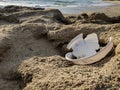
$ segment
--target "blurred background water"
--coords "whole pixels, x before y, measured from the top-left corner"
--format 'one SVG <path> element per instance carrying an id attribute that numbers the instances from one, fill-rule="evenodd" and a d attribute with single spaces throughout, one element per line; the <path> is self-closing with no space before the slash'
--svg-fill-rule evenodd
<path id="1" fill-rule="evenodd" d="M 2 7 L 8 5 L 17 5 L 26 6 L 35 7 L 50 8 L 55 8 L 59 9 L 65 14 L 74 14 L 74 13 L 76 14 L 81 12 L 82 11 L 86 11 L 97 10 L 95 9 L 100 8 L 112 5 L 112 4 L 104 2 L 105 1 L 99 0 L 0 0 L 0 6 Z"/>

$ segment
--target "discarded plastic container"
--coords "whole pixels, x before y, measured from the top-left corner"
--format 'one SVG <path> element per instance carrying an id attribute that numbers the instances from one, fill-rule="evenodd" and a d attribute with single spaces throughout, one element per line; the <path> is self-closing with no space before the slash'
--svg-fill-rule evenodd
<path id="1" fill-rule="evenodd" d="M 97 34 L 93 33 L 91 34 L 89 34 L 84 40 L 83 38 L 83 34 L 80 34 L 70 41 L 70 42 L 67 46 L 68 49 L 71 49 L 72 47 L 73 51 L 74 52 L 70 52 L 65 55 L 65 58 L 70 61 L 71 61 L 76 64 L 91 64 L 101 60 L 102 59 L 112 50 L 113 46 L 112 38 L 110 36 L 110 39 L 107 45 L 100 50 L 101 51 L 96 52 L 97 49 L 99 49 L 98 38 L 97 39 Z M 76 60 L 75 58 L 76 56 Z"/>

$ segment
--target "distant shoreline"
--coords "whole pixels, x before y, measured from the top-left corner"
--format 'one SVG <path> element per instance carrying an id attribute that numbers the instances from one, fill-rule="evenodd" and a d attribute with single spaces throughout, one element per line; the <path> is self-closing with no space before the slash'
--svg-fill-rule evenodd
<path id="1" fill-rule="evenodd" d="M 98 12 L 102 10 L 103 12 L 104 10 L 104 9 L 112 7 L 114 7 L 118 6 L 119 8 L 120 2 L 120 1 L 112 1 L 104 0 L 103 1 L 111 4 L 109 5 L 103 6 L 105 5 L 101 6 L 91 6 L 81 7 L 83 6 L 79 7 L 81 6 L 76 7 L 78 6 L 74 7 L 45 7 L 46 8 L 54 8 L 58 9 L 64 14 L 79 14 L 85 12 Z M 6 6 L 0 6 L 2 8 Z M 17 6 L 22 6 L 20 5 L 14 5 Z M 7 6 L 9 6 L 8 4 Z M 29 7 L 28 5 L 27 7 Z M 36 6 L 36 8 L 37 8 L 37 7 Z M 42 7 L 41 6 L 41 8 L 42 8 Z M 115 9 L 115 11 L 116 11 L 116 10 Z M 106 10 L 106 12 L 107 12 L 107 11 Z M 44 7 L 43 7 L 43 8 L 44 8 Z"/>
<path id="2" fill-rule="evenodd" d="M 108 3 L 112 3 L 113 5 L 103 8 L 100 9 L 96 12 L 99 12 L 107 14 L 107 15 L 112 17 L 117 16 L 119 16 L 120 14 L 119 9 L 120 11 L 120 1 L 115 0 L 117 1 L 105 0 L 103 0 L 103 1 Z"/>
<path id="3" fill-rule="evenodd" d="M 108 0 L 104 1 L 105 2 L 115 4 L 120 4 L 120 1 L 106 1 Z"/>
<path id="4" fill-rule="evenodd" d="M 56 9 L 59 9 L 63 14 L 78 14 L 82 12 L 92 12 L 92 11 L 98 11 L 99 9 L 102 9 L 107 7 L 113 6 L 115 3 L 111 3 L 112 1 L 111 2 L 108 2 L 108 1 L 103 1 L 103 2 L 107 2 L 107 3 L 103 3 L 103 6 L 102 5 L 99 5 L 98 6 L 96 5 L 96 6 L 87 6 L 87 5 L 86 6 L 71 6 L 71 7 L 65 7 L 63 6 L 62 8 L 61 6 L 56 6 L 56 7 L 53 7 L 51 6 L 51 7 L 40 7 L 40 8 L 56 8 Z M 21 5 L 18 5 L 18 6 L 21 6 Z M 1 7 L 4 7 L 4 6 L 1 6 Z M 36 6 L 38 8 L 39 6 Z M 22 5 L 25 6 L 25 5 Z M 109 3 L 107 4 L 107 3 Z M 17 5 L 17 4 L 16 5 Z M 8 5 L 9 6 L 9 5 Z M 29 6 L 28 6 L 29 7 Z"/>

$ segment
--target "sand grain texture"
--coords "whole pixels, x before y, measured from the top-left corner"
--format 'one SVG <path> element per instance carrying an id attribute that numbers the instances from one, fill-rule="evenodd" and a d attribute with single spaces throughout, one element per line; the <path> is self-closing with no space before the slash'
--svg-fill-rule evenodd
<path id="1" fill-rule="evenodd" d="M 116 90 L 120 88 L 120 55 L 119 51 L 120 37 L 120 14 L 115 16 L 113 15 L 109 16 L 104 13 L 99 13 L 93 12 L 90 14 L 86 13 L 73 16 L 71 15 L 67 16 L 63 16 L 59 10 L 55 9 L 43 9 L 39 8 L 39 9 L 24 7 L 8 6 L 0 10 L 0 11 L 9 17 L 16 16 L 15 20 L 19 20 L 19 22 L 12 21 L 12 23 L 5 19 L 0 19 L 0 90 L 77 90 L 81 89 L 84 90 L 88 89 L 93 90 L 108 90 L 106 89 Z M 70 40 L 80 33 L 84 33 L 84 38 L 88 34 L 93 33 L 97 33 L 100 41 L 100 46 L 104 46 L 108 41 L 110 36 L 112 35 L 115 48 L 101 61 L 91 65 L 76 65 L 68 61 L 64 58 L 64 54 L 69 51 L 65 47 Z"/>

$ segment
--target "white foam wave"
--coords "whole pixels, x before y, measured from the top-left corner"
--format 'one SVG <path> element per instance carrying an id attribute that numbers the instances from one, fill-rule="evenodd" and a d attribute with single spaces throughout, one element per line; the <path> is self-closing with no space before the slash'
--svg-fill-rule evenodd
<path id="1" fill-rule="evenodd" d="M 72 13 L 71 11 L 76 12 L 74 13 L 79 12 L 85 10 L 85 9 L 94 8 L 106 6 L 112 5 L 113 4 L 106 3 L 101 0 L 68 0 L 70 1 L 66 0 L 0 0 L 0 6 L 4 6 L 2 7 L 9 5 L 17 5 L 24 6 L 35 7 L 50 8 L 55 8 L 60 9 L 63 13 L 64 11 L 67 12 L 65 11 Z"/>

